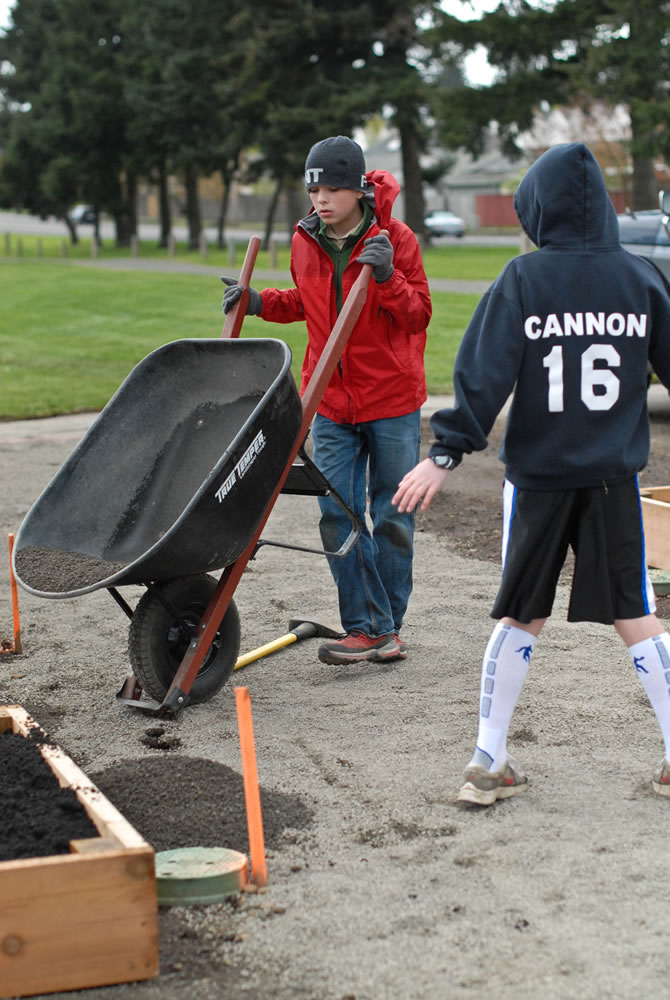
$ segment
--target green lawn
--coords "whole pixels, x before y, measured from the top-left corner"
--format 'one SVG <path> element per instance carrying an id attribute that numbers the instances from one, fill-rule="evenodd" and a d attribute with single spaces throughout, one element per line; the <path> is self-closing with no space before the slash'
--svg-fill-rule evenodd
<path id="1" fill-rule="evenodd" d="M 12 238 L 11 255 L 1 260 L 3 304 L 0 326 L 0 419 L 14 419 L 101 409 L 134 365 L 155 348 L 177 338 L 220 337 L 223 321 L 221 306 L 223 287 L 216 276 L 138 271 L 111 271 L 78 265 L 71 254 L 68 260 L 58 258 L 59 239 L 23 237 L 20 256 L 16 237 Z M 480 296 L 476 295 L 435 292 L 426 358 L 429 393 L 449 393 L 454 358 L 464 329 Z M 454 246 L 428 250 L 425 264 L 430 277 L 493 278 L 517 248 L 475 248 Z M 244 336 L 277 337 L 287 342 L 292 351 L 294 375 L 298 378 L 306 337 L 303 324 L 275 326 L 248 316 L 243 329 Z M 206 260 L 224 273 L 230 262 L 226 251 L 218 251 L 219 258 Z M 279 251 L 278 268 L 288 268 L 288 251 Z M 255 268 L 269 268 L 272 261 L 260 253 Z M 184 258 L 196 263 L 201 257 L 181 251 Z M 253 282 L 258 289 L 283 282 Z M 238 269 L 246 248 L 240 245 L 237 265 Z M 81 246 L 81 257 L 90 257 L 90 243 L 87 254 Z"/>

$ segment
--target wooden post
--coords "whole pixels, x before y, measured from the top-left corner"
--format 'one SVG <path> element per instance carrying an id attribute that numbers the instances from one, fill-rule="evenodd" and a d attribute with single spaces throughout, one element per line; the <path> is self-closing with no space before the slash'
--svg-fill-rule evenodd
<path id="1" fill-rule="evenodd" d="M 63 240 L 60 245 L 60 256 L 63 258 L 67 258 L 68 254 L 68 250 L 67 241 Z"/>
<path id="2" fill-rule="evenodd" d="M 39 258 L 43 256 L 43 243 L 41 238 L 38 238 L 36 244 L 36 254 Z"/>
<path id="3" fill-rule="evenodd" d="M 235 265 L 236 249 L 235 245 L 235 241 L 233 237 L 229 237 L 227 242 L 228 248 L 228 252 L 229 263 L 232 267 Z"/>
<path id="4" fill-rule="evenodd" d="M 167 243 L 168 257 L 175 257 L 175 249 L 176 247 L 174 234 L 171 231 L 168 236 Z"/>
<path id="5" fill-rule="evenodd" d="M 200 256 L 206 260 L 208 255 L 207 237 L 204 231 L 201 231 L 199 238 L 199 248 Z"/>
<path id="6" fill-rule="evenodd" d="M 91 239 L 91 258 L 97 258 L 98 254 L 98 247 L 97 240 L 94 233 Z"/>
<path id="7" fill-rule="evenodd" d="M 11 256 L 11 235 L 8 233 L 4 233 L 4 244 L 5 256 Z"/>
<path id="8" fill-rule="evenodd" d="M 138 239 L 136 234 L 131 234 L 131 253 L 133 258 L 138 258 Z"/>
<path id="9" fill-rule="evenodd" d="M 277 244 L 274 238 L 270 242 L 270 251 L 271 269 L 277 269 Z"/>
<path id="10" fill-rule="evenodd" d="M 22 257 L 23 255 L 23 241 L 21 237 L 17 237 L 17 256 Z"/>

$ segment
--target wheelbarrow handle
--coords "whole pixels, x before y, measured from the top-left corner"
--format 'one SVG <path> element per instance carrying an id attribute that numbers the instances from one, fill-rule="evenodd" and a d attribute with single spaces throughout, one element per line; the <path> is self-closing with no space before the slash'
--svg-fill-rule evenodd
<path id="1" fill-rule="evenodd" d="M 249 294 L 248 290 L 255 262 L 261 243 L 261 239 L 253 235 L 250 239 L 238 280 L 239 284 L 243 286 L 243 293 L 226 316 L 221 335 L 222 338 L 234 339 L 239 338 L 240 333 L 245 316 L 249 299 Z"/>
<path id="2" fill-rule="evenodd" d="M 302 397 L 303 417 L 301 429 L 302 441 L 306 437 L 312 421 L 331 378 L 347 344 L 352 331 L 360 316 L 366 300 L 368 288 L 373 271 L 372 265 L 364 264 L 345 301 L 322 352 L 314 368 Z M 388 230 L 383 229 L 380 235 L 389 236 Z"/>

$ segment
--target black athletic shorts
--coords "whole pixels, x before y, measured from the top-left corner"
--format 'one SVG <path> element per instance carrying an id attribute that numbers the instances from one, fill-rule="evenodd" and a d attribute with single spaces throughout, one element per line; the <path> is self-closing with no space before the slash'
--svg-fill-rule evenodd
<path id="1" fill-rule="evenodd" d="M 491 615 L 495 619 L 510 617 L 522 623 L 550 616 L 558 579 L 570 546 L 574 550 L 575 561 L 568 613 L 569 622 L 586 621 L 611 624 L 617 619 L 639 618 L 656 610 L 653 590 L 647 569 L 641 507 L 637 477 L 619 483 L 564 491 L 535 491 L 518 488 L 505 480 L 503 494 L 502 579 Z"/>

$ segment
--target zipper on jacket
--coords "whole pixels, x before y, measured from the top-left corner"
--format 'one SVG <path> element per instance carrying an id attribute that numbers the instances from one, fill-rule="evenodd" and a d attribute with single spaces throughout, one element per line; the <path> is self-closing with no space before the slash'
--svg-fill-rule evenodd
<path id="1" fill-rule="evenodd" d="M 338 248 L 334 260 L 334 277 L 336 297 L 336 310 L 338 317 L 342 307 L 343 294 L 342 279 L 343 274 L 342 261 L 342 248 Z M 347 264 L 352 254 L 350 250 L 347 257 Z"/>

